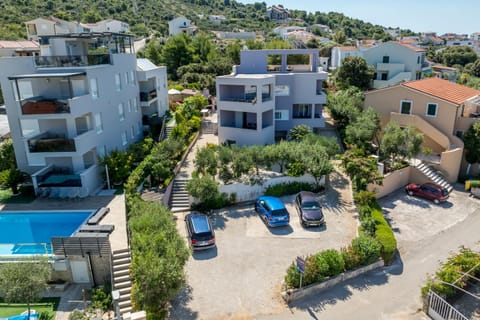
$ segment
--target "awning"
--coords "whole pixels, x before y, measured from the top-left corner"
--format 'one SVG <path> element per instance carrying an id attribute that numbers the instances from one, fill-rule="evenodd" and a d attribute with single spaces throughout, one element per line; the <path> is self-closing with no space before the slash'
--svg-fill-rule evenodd
<path id="1" fill-rule="evenodd" d="M 71 72 L 67 73 L 46 73 L 26 74 L 22 74 L 8 77 L 9 80 L 25 79 L 30 78 L 66 78 L 78 76 L 86 75 L 86 72 Z"/>

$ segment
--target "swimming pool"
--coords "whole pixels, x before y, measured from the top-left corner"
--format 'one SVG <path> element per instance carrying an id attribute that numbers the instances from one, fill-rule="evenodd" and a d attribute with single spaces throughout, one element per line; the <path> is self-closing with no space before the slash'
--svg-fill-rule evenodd
<path id="1" fill-rule="evenodd" d="M 12 255 L 51 254 L 51 237 L 56 237 L 69 236 L 79 228 L 90 216 L 94 211 L 88 211 L 7 211 L 0 211 L 0 256 Z"/>

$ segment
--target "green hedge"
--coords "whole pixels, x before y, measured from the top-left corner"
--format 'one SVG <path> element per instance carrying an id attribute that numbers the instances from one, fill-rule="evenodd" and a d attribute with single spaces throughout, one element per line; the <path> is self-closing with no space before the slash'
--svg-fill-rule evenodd
<path id="1" fill-rule="evenodd" d="M 273 196 L 280 197 L 285 195 L 289 195 L 297 193 L 301 191 L 308 191 L 317 192 L 320 190 L 316 190 L 315 185 L 310 183 L 302 182 L 289 182 L 285 183 L 281 183 L 267 187 L 264 193 L 267 196 Z"/>
<path id="2" fill-rule="evenodd" d="M 470 180 L 470 187 L 480 187 L 480 180 Z"/>
<path id="3" fill-rule="evenodd" d="M 305 260 L 306 264 L 302 281 L 304 286 L 321 282 L 329 277 L 333 277 L 345 271 L 352 270 L 362 266 L 370 264 L 379 259 L 380 255 L 381 245 L 373 238 L 365 236 L 361 236 L 353 239 L 351 245 L 338 251 L 334 249 L 325 250 L 313 255 L 307 256 Z M 286 285 L 290 288 L 299 288 L 300 282 L 300 274 L 293 262 L 287 270 L 285 278 Z"/>
<path id="4" fill-rule="evenodd" d="M 386 265 L 391 264 L 395 254 L 397 247 L 397 243 L 393 232 L 391 228 L 385 219 L 382 212 L 380 208 L 374 208 L 371 213 L 372 217 L 375 221 L 376 227 L 375 233 L 375 237 L 380 243 L 382 247 L 381 250 L 381 255 Z"/>

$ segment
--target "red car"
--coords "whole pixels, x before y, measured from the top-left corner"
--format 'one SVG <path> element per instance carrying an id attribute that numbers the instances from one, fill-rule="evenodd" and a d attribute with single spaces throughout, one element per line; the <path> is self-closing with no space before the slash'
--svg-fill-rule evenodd
<path id="1" fill-rule="evenodd" d="M 434 183 L 427 183 L 421 184 L 410 183 L 405 189 L 406 193 L 411 196 L 419 196 L 432 201 L 437 204 L 445 201 L 449 198 L 449 193 L 447 189 L 441 186 Z"/>

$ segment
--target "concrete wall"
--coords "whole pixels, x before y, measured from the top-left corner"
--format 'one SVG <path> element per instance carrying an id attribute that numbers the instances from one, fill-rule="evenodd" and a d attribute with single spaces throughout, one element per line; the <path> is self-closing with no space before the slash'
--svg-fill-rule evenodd
<path id="1" fill-rule="evenodd" d="M 388 195 L 398 189 L 403 187 L 409 183 L 410 183 L 410 177 L 413 167 L 408 166 L 408 167 L 386 174 L 384 177 L 382 185 L 370 184 L 368 186 L 368 191 L 374 192 L 377 198 L 380 198 Z"/>
<path id="2" fill-rule="evenodd" d="M 282 183 L 297 182 L 316 183 L 313 177 L 309 175 L 305 175 L 301 177 L 296 177 L 284 176 L 279 174 L 275 174 L 277 177 L 265 178 L 267 180 L 262 184 L 258 184 L 252 185 L 241 183 L 236 183 L 225 185 L 220 185 L 220 192 L 229 194 L 236 193 L 237 202 L 252 201 L 258 197 L 264 194 L 265 190 L 270 186 L 276 185 Z M 323 177 L 320 184 L 323 185 L 325 184 L 325 177 Z"/>

